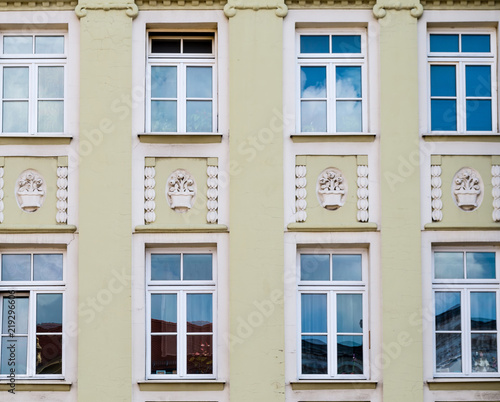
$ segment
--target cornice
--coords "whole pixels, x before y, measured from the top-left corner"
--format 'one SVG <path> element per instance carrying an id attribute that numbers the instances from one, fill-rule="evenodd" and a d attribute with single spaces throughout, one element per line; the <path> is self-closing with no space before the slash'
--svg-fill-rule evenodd
<path id="1" fill-rule="evenodd" d="M 287 5 L 278 1 L 273 1 L 271 0 L 266 3 L 253 0 L 249 1 L 247 0 L 243 1 L 239 0 L 230 0 L 224 7 L 224 14 L 229 18 L 236 16 L 237 10 L 252 10 L 256 11 L 263 10 L 274 10 L 277 17 L 283 18 L 287 15 L 288 11 Z"/>
<path id="2" fill-rule="evenodd" d="M 500 9 L 500 0 L 421 0 L 421 4 L 427 9 L 468 9 L 466 10 L 475 9 Z"/>
<path id="3" fill-rule="evenodd" d="M 89 9 L 90 10 L 108 11 L 111 10 L 125 10 L 126 15 L 131 18 L 135 18 L 138 14 L 138 6 L 134 3 L 121 3 L 123 4 L 107 3 L 85 4 L 80 3 L 75 7 L 75 12 L 78 18 L 82 18 L 86 16 Z"/>
<path id="4" fill-rule="evenodd" d="M 137 0 L 135 2 L 140 9 L 150 9 L 163 8 L 167 7 L 173 9 L 223 9 L 226 4 L 227 4 L 227 0 Z"/>
<path id="5" fill-rule="evenodd" d="M 74 8 L 79 3 L 75 0 L 2 0 L 0 3 L 0 11 L 26 11 L 40 9 L 70 10 L 74 9 Z"/>
<path id="6" fill-rule="evenodd" d="M 326 8 L 324 9 L 333 8 L 337 9 L 342 8 L 349 8 L 370 9 L 376 4 L 376 0 L 285 0 L 285 4 L 291 9 L 310 8 Z"/>

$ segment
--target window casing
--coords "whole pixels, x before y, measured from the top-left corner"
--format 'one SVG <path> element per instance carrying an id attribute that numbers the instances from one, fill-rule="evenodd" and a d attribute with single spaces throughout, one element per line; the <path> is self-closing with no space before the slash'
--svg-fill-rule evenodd
<path id="1" fill-rule="evenodd" d="M 151 379 L 173 378 L 182 379 L 216 379 L 217 333 L 216 312 L 217 304 L 216 273 L 216 251 L 211 249 L 186 250 L 154 250 L 147 252 L 147 293 L 146 297 L 147 315 L 147 341 L 146 378 Z"/>
<path id="2" fill-rule="evenodd" d="M 496 36 L 494 30 L 454 30 L 436 29 L 428 32 L 428 66 L 429 88 L 428 119 L 430 132 L 461 133 L 486 133 L 497 132 L 497 73 Z"/>
<path id="3" fill-rule="evenodd" d="M 368 124 L 367 101 L 366 35 L 364 29 L 343 31 L 339 30 L 298 30 L 296 34 L 297 74 L 296 83 L 297 87 L 296 122 L 298 132 L 327 133 L 362 133 L 367 131 Z"/>
<path id="4" fill-rule="evenodd" d="M 64 311 L 65 286 L 64 277 L 65 254 L 60 251 L 27 252 L 18 251 L 0 254 L 0 338 L 0 378 L 7 377 L 14 368 L 16 378 L 64 378 L 64 325 L 63 321 Z"/>
<path id="5" fill-rule="evenodd" d="M 310 251 L 303 249 L 298 254 L 298 338 L 298 379 L 368 379 L 368 330 L 367 257 L 365 250 L 356 250 L 325 252 Z"/>
<path id="6" fill-rule="evenodd" d="M 498 250 L 472 249 L 435 249 L 433 253 L 433 294 L 434 316 L 433 328 L 434 338 L 434 377 L 499 377 L 498 362 L 499 349 L 498 340 L 499 301 Z"/>

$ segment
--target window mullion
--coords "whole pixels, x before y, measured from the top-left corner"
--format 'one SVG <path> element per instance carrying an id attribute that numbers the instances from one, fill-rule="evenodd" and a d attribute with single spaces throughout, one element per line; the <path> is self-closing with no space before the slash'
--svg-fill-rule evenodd
<path id="1" fill-rule="evenodd" d="M 329 330 L 327 337 L 327 343 L 331 346 L 327 349 L 331 354 L 328 359 L 328 373 L 330 377 L 335 377 L 338 375 L 337 370 L 338 368 L 337 355 L 337 307 L 336 292 L 332 290 L 328 292 L 328 296 L 330 299 L 327 304 L 331 311 L 327 310 L 328 318 L 330 322 L 328 326 Z"/>
<path id="2" fill-rule="evenodd" d="M 177 344 L 178 352 L 177 350 L 178 368 L 180 377 L 185 377 L 187 374 L 187 366 L 186 362 L 187 350 L 187 319 L 186 308 L 187 310 L 186 302 L 187 304 L 186 290 L 180 290 L 178 293 L 179 302 L 177 303 L 178 311 L 178 317 Z"/>
<path id="3" fill-rule="evenodd" d="M 470 374 L 471 360 L 471 350 L 470 343 L 471 339 L 470 316 L 470 289 L 465 289 L 461 292 L 462 314 L 462 337 L 462 374 Z"/>
<path id="4" fill-rule="evenodd" d="M 327 65 L 327 129 L 327 133 L 336 133 L 336 120 L 337 122 L 336 110 L 336 64 L 330 61 Z"/>
<path id="5" fill-rule="evenodd" d="M 178 123 L 177 131 L 180 132 L 185 133 L 187 129 L 186 120 L 187 122 L 187 69 L 186 62 L 181 62 L 179 65 L 178 85 L 177 100 L 177 117 Z"/>

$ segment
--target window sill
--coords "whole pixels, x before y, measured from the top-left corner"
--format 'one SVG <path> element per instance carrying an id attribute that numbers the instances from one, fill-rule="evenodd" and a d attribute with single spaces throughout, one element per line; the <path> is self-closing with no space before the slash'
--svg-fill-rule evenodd
<path id="1" fill-rule="evenodd" d="M 213 143 L 220 143 L 222 140 L 223 134 L 219 133 L 139 133 L 138 136 L 141 143 L 160 144 L 179 144 L 186 143 L 191 144 L 196 143 L 200 144 Z"/>
<path id="2" fill-rule="evenodd" d="M 52 134 L 45 135 L 43 134 L 21 134 L 23 135 L 15 134 L 0 134 L 0 145 L 65 145 L 70 144 L 73 137 L 70 135 L 60 134 L 62 135 Z"/>
<path id="3" fill-rule="evenodd" d="M 293 232 L 369 232 L 378 231 L 378 225 L 372 222 L 362 223 L 351 225 L 334 226 L 324 225 L 308 225 L 306 221 L 302 223 L 291 223 L 287 225 L 288 231 Z"/>
<path id="4" fill-rule="evenodd" d="M 473 391 L 480 390 L 484 390 L 486 391 L 491 390 L 498 391 L 500 388 L 500 378 L 490 378 L 492 379 L 480 378 L 475 379 L 469 378 L 440 378 L 426 381 L 430 391 L 448 391 L 469 390 Z"/>
<path id="5" fill-rule="evenodd" d="M 439 222 L 429 223 L 424 225 L 424 230 L 434 230 L 451 231 L 455 231 L 486 230 L 500 230 L 500 223 L 492 223 L 488 225 L 474 226 L 475 225 L 467 226 L 462 226 L 458 225 L 454 226 L 446 225 Z"/>
<path id="6" fill-rule="evenodd" d="M 209 380 L 150 380 L 148 381 L 139 381 L 138 384 L 141 391 L 223 391 L 225 386 L 225 381 Z"/>
<path id="7" fill-rule="evenodd" d="M 16 379 L 15 384 L 15 392 L 22 391 L 43 391 L 47 392 L 48 391 L 65 392 L 70 391 L 72 384 L 73 383 L 62 380 L 61 381 L 53 380 L 20 380 Z M 2 379 L 0 382 L 0 391 L 7 391 L 11 389 L 9 380 Z"/>
<path id="8" fill-rule="evenodd" d="M 135 227 L 135 233 L 174 233 L 181 232 L 204 233 L 214 233 L 218 232 L 227 233 L 229 228 L 225 225 L 219 224 L 191 225 L 185 225 L 181 226 L 171 225 L 159 225 L 151 224 L 149 225 L 140 225 Z"/>
<path id="9" fill-rule="evenodd" d="M 422 135 L 425 141 L 430 142 L 500 142 L 500 133 L 476 134 L 466 133 L 462 134 L 452 133 L 453 134 L 439 133 L 427 133 Z"/>
<path id="10" fill-rule="evenodd" d="M 293 391 L 300 390 L 321 390 L 344 389 L 376 389 L 377 385 L 377 381 L 357 380 L 299 380 L 297 381 L 291 381 L 290 384 Z"/>
<path id="11" fill-rule="evenodd" d="M 77 231 L 77 227 L 74 225 L 59 224 L 51 225 L 6 225 L 0 224 L 0 234 L 7 233 L 69 233 L 73 233 Z"/>
<path id="12" fill-rule="evenodd" d="M 294 143 L 317 142 L 372 142 L 376 139 L 376 134 L 372 133 L 307 133 L 297 133 L 289 135 Z"/>

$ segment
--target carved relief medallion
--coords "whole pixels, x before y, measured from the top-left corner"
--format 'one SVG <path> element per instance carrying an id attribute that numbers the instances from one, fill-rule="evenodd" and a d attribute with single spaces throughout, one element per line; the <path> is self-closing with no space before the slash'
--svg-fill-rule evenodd
<path id="1" fill-rule="evenodd" d="M 483 181 L 479 173 L 472 168 L 464 167 L 456 173 L 453 179 L 452 194 L 455 204 L 461 209 L 465 211 L 472 211 L 477 209 L 481 204 L 484 194 L 484 186 Z"/>
<path id="2" fill-rule="evenodd" d="M 168 177 L 166 188 L 166 196 L 169 206 L 177 212 L 183 213 L 192 208 L 196 194 L 196 184 L 192 175 L 184 169 L 177 169 Z"/>
<path id="3" fill-rule="evenodd" d="M 318 177 L 316 188 L 317 196 L 321 206 L 329 210 L 336 210 L 344 205 L 348 189 L 347 187 L 347 183 L 341 171 L 336 168 L 327 168 Z"/>
<path id="4" fill-rule="evenodd" d="M 17 203 L 22 210 L 26 212 L 36 212 L 43 204 L 46 192 L 46 183 L 42 176 L 36 171 L 32 169 L 29 169 L 22 172 L 16 182 L 16 187 L 15 192 Z"/>

